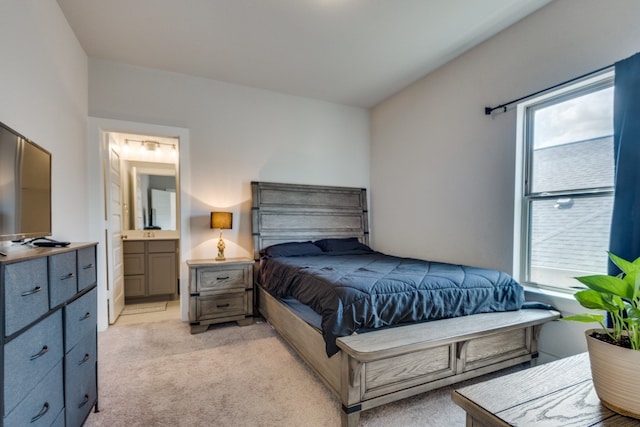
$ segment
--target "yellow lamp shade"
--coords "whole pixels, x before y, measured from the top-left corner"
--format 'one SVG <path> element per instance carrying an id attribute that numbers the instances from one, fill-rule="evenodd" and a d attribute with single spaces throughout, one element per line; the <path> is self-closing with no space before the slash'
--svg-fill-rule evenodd
<path id="1" fill-rule="evenodd" d="M 233 216 L 231 212 L 211 212 L 211 229 L 232 229 L 232 218 Z"/>

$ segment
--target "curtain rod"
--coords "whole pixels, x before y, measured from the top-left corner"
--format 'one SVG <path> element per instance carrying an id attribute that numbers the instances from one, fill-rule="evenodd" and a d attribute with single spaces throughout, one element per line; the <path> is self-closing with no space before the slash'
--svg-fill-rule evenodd
<path id="1" fill-rule="evenodd" d="M 594 75 L 610 68 L 615 65 L 613 64 L 598 69 L 582 75 L 554 85 L 549 87 L 530 94 L 508 102 L 499 105 L 495 107 L 485 107 L 484 109 L 485 115 L 491 115 L 494 111 L 499 109 L 503 109 L 503 113 L 507 111 L 507 106 L 537 95 L 548 91 L 568 84 L 581 79 Z"/>

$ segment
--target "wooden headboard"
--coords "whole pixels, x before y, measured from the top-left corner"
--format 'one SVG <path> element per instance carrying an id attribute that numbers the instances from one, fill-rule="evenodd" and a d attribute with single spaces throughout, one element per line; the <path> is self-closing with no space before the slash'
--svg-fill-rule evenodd
<path id="1" fill-rule="evenodd" d="M 356 237 L 363 243 L 369 245 L 368 213 L 367 206 L 366 189 L 360 188 L 288 184 L 264 182 L 252 182 L 252 228 L 254 243 L 254 259 L 259 259 L 259 250 L 274 244 L 295 241 L 312 241 L 324 238 L 339 238 Z"/>

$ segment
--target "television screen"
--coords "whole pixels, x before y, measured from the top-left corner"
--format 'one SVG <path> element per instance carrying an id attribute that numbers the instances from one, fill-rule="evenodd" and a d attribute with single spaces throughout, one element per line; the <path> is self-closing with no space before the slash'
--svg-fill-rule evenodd
<path id="1" fill-rule="evenodd" d="M 27 238 L 51 236 L 51 154 L 36 144 L 0 123 L 0 240 L 22 240 Z"/>

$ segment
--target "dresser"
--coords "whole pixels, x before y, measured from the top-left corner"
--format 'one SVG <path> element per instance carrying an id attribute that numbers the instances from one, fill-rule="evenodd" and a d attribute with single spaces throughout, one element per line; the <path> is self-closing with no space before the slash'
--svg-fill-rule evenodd
<path id="1" fill-rule="evenodd" d="M 206 260 L 190 260 L 186 262 L 189 268 L 189 318 L 192 334 L 205 332 L 210 324 L 235 321 L 242 326 L 251 324 L 254 311 L 253 288 L 253 260 L 248 258 L 231 258 L 224 261 Z"/>
<path id="2" fill-rule="evenodd" d="M 3 416 L 1 426 L 82 426 L 93 406 L 97 408 L 97 296 L 96 249 L 95 243 L 76 243 L 64 248 L 47 248 L 13 247 L 0 260 L 0 328 L 3 334 L 0 343 L 0 385 L 0 410 Z"/>
<path id="3" fill-rule="evenodd" d="M 125 297 L 127 303 L 171 299 L 175 297 L 178 288 L 177 263 L 178 239 L 155 239 L 153 240 L 132 240 L 123 242 L 123 250 Z"/>

